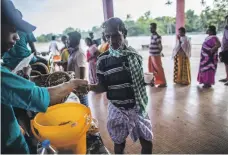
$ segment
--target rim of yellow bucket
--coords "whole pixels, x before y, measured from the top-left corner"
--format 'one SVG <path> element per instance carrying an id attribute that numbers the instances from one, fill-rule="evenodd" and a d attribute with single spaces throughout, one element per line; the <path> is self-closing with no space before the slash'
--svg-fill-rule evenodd
<path id="1" fill-rule="evenodd" d="M 65 102 L 67 103 L 59 104 L 58 103 L 58 107 L 56 105 L 54 106 L 49 107 L 48 111 L 49 110 L 53 110 L 57 108 L 61 106 L 61 107 L 64 106 L 69 106 L 73 104 L 76 105 L 74 104 L 79 104 L 85 107 L 87 111 L 87 117 L 88 115 L 91 119 L 89 120 L 89 124 L 91 124 L 92 118 L 91 112 L 90 108 L 85 106 L 80 103 L 76 102 Z M 46 126 L 41 125 L 36 122 L 35 120 L 36 118 L 39 114 L 39 112 L 32 121 L 31 119 L 31 130 L 33 131 L 33 135 L 37 138 L 37 140 L 41 141 L 45 139 L 46 138 L 41 137 L 38 135 L 36 133 L 34 129 L 36 129 L 35 125 L 36 126 L 40 126 L 39 127 L 45 128 Z M 62 128 L 64 131 L 64 127 L 65 128 L 72 125 L 71 123 L 68 124 L 60 126 L 56 125 L 57 126 L 53 126 L 51 127 L 55 127 Z M 87 125 L 84 129 L 82 133 L 81 134 L 85 133 L 84 132 L 84 131 L 88 131 L 88 130 L 90 126 L 91 125 Z M 42 114 L 41 112 L 40 114 Z"/>
<path id="2" fill-rule="evenodd" d="M 78 102 L 66 102 L 58 104 L 48 107 L 48 111 L 51 111 L 56 109 L 56 108 L 69 106 L 71 105 L 75 105 L 79 104 L 79 105 L 84 107 L 85 109 L 86 107 L 87 112 L 87 116 L 88 114 L 91 118 L 90 121 L 90 125 L 92 120 L 91 112 L 90 108 L 85 106 L 85 105 L 82 104 Z M 36 117 L 39 115 L 45 114 L 43 113 L 39 112 L 41 113 L 39 113 L 34 117 L 33 122 L 37 125 L 35 126 L 46 127 L 42 125 L 40 125 L 40 124 L 36 122 Z M 52 127 L 63 127 L 70 126 L 73 124 L 69 123 L 68 124 L 62 125 L 61 126 L 57 125 L 53 125 Z"/>

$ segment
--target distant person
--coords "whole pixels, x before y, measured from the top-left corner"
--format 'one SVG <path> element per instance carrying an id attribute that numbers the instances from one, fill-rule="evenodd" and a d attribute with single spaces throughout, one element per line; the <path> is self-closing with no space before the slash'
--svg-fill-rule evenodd
<path id="1" fill-rule="evenodd" d="M 177 36 L 176 45 L 173 51 L 174 65 L 174 83 L 186 85 L 189 85 L 191 82 L 191 73 L 190 64 L 191 50 L 191 46 L 190 39 L 185 35 L 186 31 L 184 27 L 180 27 L 182 28 L 179 28 L 179 33 Z"/>
<path id="2" fill-rule="evenodd" d="M 228 16 L 226 16 L 225 19 L 225 23 L 226 23 L 223 36 L 222 43 L 221 54 L 220 52 L 221 61 L 224 62 L 226 71 L 226 78 L 219 80 L 220 82 L 224 82 L 227 87 L 228 85 Z"/>
<path id="3" fill-rule="evenodd" d="M 61 38 L 61 40 L 63 44 L 64 45 L 60 51 L 62 53 L 63 50 L 68 48 L 68 40 L 67 36 L 63 35 Z"/>
<path id="4" fill-rule="evenodd" d="M 67 72 L 67 64 L 69 56 L 68 45 L 68 41 L 67 36 L 63 36 L 62 35 L 61 40 L 64 45 L 64 46 L 61 50 L 61 64 L 65 72 L 66 70 Z"/>
<path id="5" fill-rule="evenodd" d="M 94 39 L 94 35 L 93 32 L 90 32 L 89 35 L 90 39 L 94 40 L 92 39 Z"/>
<path id="6" fill-rule="evenodd" d="M 51 60 L 53 62 L 49 62 L 50 64 L 50 71 L 51 73 L 56 71 L 60 71 L 61 69 L 61 67 L 59 63 L 61 60 L 60 54 L 56 40 L 56 36 L 52 36 L 52 41 L 50 42 L 49 49 L 49 54 L 51 54 L 51 59 L 49 61 Z"/>
<path id="7" fill-rule="evenodd" d="M 60 54 L 59 51 L 58 46 L 56 40 L 56 36 L 52 36 L 52 41 L 50 42 L 49 49 L 49 53 L 51 53 L 53 55 L 59 55 Z"/>
<path id="8" fill-rule="evenodd" d="M 218 50 L 221 46 L 221 44 L 217 36 L 216 35 L 216 27 L 214 26 L 209 26 L 208 30 L 207 31 L 208 36 L 205 40 L 202 46 L 201 52 L 200 65 L 199 69 L 198 78 L 197 79 L 200 84 L 204 84 L 203 87 L 204 88 L 210 88 L 215 82 L 215 74 L 217 69 L 218 57 Z"/>
<path id="9" fill-rule="evenodd" d="M 94 35 L 92 31 L 91 33 L 90 31 L 89 36 L 92 41 L 94 45 L 95 43 L 97 46 L 96 41 L 95 39 L 94 41 Z"/>
<path id="10" fill-rule="evenodd" d="M 105 36 L 103 31 L 102 36 L 102 38 L 103 42 L 100 47 L 99 49 L 100 53 L 103 53 L 109 49 L 109 42 L 108 44 L 107 40 Z"/>
<path id="11" fill-rule="evenodd" d="M 21 39 L 17 41 L 15 46 L 8 52 L 6 52 L 3 56 L 3 62 L 5 66 L 12 70 L 25 58 L 31 55 L 31 53 L 37 54 L 35 53 L 37 52 L 35 47 L 34 42 L 36 42 L 36 39 L 32 32 L 28 33 L 22 32 L 23 31 L 18 31 L 18 34 L 20 38 Z M 30 63 L 31 64 L 36 62 L 37 60 L 38 59 L 34 56 Z M 19 10 L 18 13 L 23 19 L 22 13 Z M 28 44 L 31 49 L 30 51 L 27 46 Z"/>
<path id="12" fill-rule="evenodd" d="M 85 41 L 87 46 L 89 47 L 87 53 L 87 60 L 89 64 L 89 80 L 90 84 L 97 84 L 98 81 L 96 73 L 96 66 L 97 58 L 99 54 L 99 52 L 96 45 L 91 42 L 93 41 L 89 38 L 86 38 Z"/>
<path id="13" fill-rule="evenodd" d="M 163 46 L 162 48 L 162 44 L 161 37 L 157 32 L 157 24 L 155 23 L 151 23 L 150 25 L 150 29 L 152 34 L 151 38 L 151 42 L 149 48 L 149 55 L 150 53 L 148 65 L 149 71 L 153 73 L 155 77 L 155 85 L 157 85 L 159 87 L 166 87 L 166 80 L 163 67 L 162 66 L 161 54 Z"/>
<path id="14" fill-rule="evenodd" d="M 80 47 L 81 34 L 79 32 L 75 31 L 68 34 L 69 38 L 69 46 L 68 50 L 70 55 L 69 55 L 67 67 L 67 71 L 72 71 L 75 73 L 75 77 L 79 79 L 86 79 L 86 64 L 87 66 L 86 59 L 86 55 L 85 55 L 83 50 Z M 78 95 L 80 102 L 84 105 L 88 106 L 88 96 L 86 95 Z"/>
<path id="15" fill-rule="evenodd" d="M 98 47 L 100 44 L 97 39 L 96 41 L 94 38 L 94 34 L 95 33 L 91 32 L 89 34 L 90 39 L 93 41 L 93 45 L 94 44 Z"/>

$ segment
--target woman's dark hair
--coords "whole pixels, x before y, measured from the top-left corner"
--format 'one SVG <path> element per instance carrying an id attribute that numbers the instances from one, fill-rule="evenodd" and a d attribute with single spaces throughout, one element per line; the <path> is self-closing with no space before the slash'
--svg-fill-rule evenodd
<path id="1" fill-rule="evenodd" d="M 88 45 L 92 45 L 93 43 L 92 39 L 87 37 L 86 39 L 85 37 L 85 41 L 88 43 L 90 44 Z"/>
<path id="2" fill-rule="evenodd" d="M 184 27 L 180 27 L 178 30 L 184 33 L 186 33 L 186 29 Z"/>
<path id="3" fill-rule="evenodd" d="M 61 37 L 61 41 L 65 41 L 67 38 L 68 37 L 64 35 Z"/>
<path id="4" fill-rule="evenodd" d="M 209 32 L 213 35 L 216 35 L 217 34 L 216 29 L 216 27 L 212 25 L 211 24 L 208 28 Z"/>
<path id="5" fill-rule="evenodd" d="M 127 34 L 127 30 L 123 21 L 119 18 L 114 17 L 112 18 L 111 18 L 106 21 L 102 24 L 102 28 L 104 29 L 108 29 L 106 28 L 113 30 L 121 31 L 126 38 Z"/>
<path id="6" fill-rule="evenodd" d="M 104 32 L 102 32 L 102 40 L 105 42 L 107 42 L 107 40 L 105 36 Z"/>
<path id="7" fill-rule="evenodd" d="M 56 38 L 56 36 L 52 36 L 52 40 L 55 40 Z"/>
<path id="8" fill-rule="evenodd" d="M 150 26 L 157 28 L 157 24 L 155 23 L 150 23 Z"/>
<path id="9" fill-rule="evenodd" d="M 93 32 L 89 32 L 89 35 L 90 37 L 95 35 L 94 34 Z"/>
<path id="10" fill-rule="evenodd" d="M 128 32 L 126 28 L 124 35 L 124 39 L 126 39 L 127 35 L 127 31 Z"/>
<path id="11" fill-rule="evenodd" d="M 81 37 L 81 34 L 79 32 L 76 31 L 68 33 L 69 38 L 70 42 L 71 45 L 69 46 L 76 46 L 80 44 Z"/>

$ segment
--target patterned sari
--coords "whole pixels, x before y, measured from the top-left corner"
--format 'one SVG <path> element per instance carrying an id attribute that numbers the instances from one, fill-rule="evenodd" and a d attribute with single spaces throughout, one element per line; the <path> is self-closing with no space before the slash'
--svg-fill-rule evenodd
<path id="1" fill-rule="evenodd" d="M 218 51 L 214 52 L 211 52 L 211 50 L 216 44 L 218 38 L 214 35 L 212 36 L 208 36 L 205 40 L 202 46 L 201 53 L 200 66 L 199 68 L 198 79 L 197 79 L 200 84 L 206 84 L 211 85 L 215 83 L 215 74 L 217 69 L 218 57 Z"/>
<path id="2" fill-rule="evenodd" d="M 174 83 L 185 85 L 189 85 L 191 82 L 191 74 L 190 63 L 189 59 L 186 55 L 178 53 L 175 57 L 174 60 Z"/>
<path id="3" fill-rule="evenodd" d="M 174 83 L 186 85 L 189 85 L 191 82 L 191 73 L 190 64 L 191 48 L 191 44 L 189 39 L 185 36 L 184 36 L 179 39 L 181 40 L 177 40 L 176 45 L 173 51 L 174 65 Z"/>
<path id="4" fill-rule="evenodd" d="M 89 64 L 89 80 L 90 84 L 96 84 L 98 81 L 96 73 L 96 64 L 97 58 L 96 53 L 98 50 L 95 44 L 90 47 L 89 48 L 87 52 L 87 60 Z"/>

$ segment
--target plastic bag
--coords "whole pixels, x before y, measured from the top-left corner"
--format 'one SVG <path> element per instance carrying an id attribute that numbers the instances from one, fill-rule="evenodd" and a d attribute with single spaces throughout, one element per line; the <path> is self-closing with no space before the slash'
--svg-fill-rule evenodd
<path id="1" fill-rule="evenodd" d="M 16 73 L 21 70 L 25 67 L 28 67 L 29 65 L 29 64 L 34 56 L 34 53 L 31 54 L 31 55 L 23 59 L 15 68 L 15 69 L 11 72 Z"/>
<path id="2" fill-rule="evenodd" d="M 75 102 L 80 103 L 80 101 L 78 97 L 78 96 L 73 93 L 70 93 L 70 94 L 67 98 L 65 102 Z"/>
<path id="3" fill-rule="evenodd" d="M 95 133 L 97 134 L 87 134 L 87 140 L 86 138 L 87 146 L 87 153 L 85 154 L 110 154 L 110 153 L 106 147 L 105 146 L 103 142 L 99 133 Z"/>

